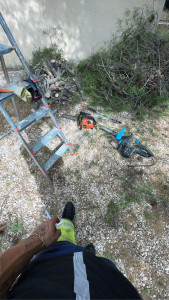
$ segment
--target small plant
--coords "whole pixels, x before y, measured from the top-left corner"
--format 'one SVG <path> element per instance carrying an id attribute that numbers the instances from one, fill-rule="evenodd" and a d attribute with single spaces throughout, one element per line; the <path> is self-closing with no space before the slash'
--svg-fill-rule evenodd
<path id="1" fill-rule="evenodd" d="M 32 54 L 33 57 L 32 60 L 31 64 L 34 66 L 38 64 L 42 64 L 42 62 L 49 59 L 49 60 L 53 58 L 55 56 L 58 58 L 56 59 L 61 59 L 61 55 L 57 53 L 56 52 L 54 48 L 53 47 L 49 47 L 41 48 L 39 47 L 38 49 L 33 51 Z"/>
<path id="2" fill-rule="evenodd" d="M 151 292 L 151 288 L 145 288 L 144 291 L 145 293 L 149 294 Z"/>
<path id="3" fill-rule="evenodd" d="M 80 180 L 81 179 L 81 175 L 80 170 L 76 169 L 74 172 L 75 177 L 76 175 L 77 180 Z"/>
<path id="4" fill-rule="evenodd" d="M 100 207 L 96 204 L 91 204 L 90 207 L 90 209 L 94 211 L 95 210 L 99 208 Z"/>
<path id="5" fill-rule="evenodd" d="M 67 167 L 67 174 L 70 175 L 74 172 L 73 171 L 70 167 Z"/>
<path id="6" fill-rule="evenodd" d="M 145 211 L 144 214 L 146 220 L 152 220 L 154 217 L 152 213 L 147 211 Z"/>
<path id="7" fill-rule="evenodd" d="M 134 284 L 134 280 L 135 282 L 134 278 L 131 278 L 129 279 L 132 284 Z"/>
<path id="8" fill-rule="evenodd" d="M 83 133 L 84 136 L 89 136 L 89 131 L 87 130 L 86 129 Z"/>
<path id="9" fill-rule="evenodd" d="M 89 164 L 89 167 L 96 166 L 100 165 L 99 164 L 98 161 L 96 161 L 92 160 Z"/>
<path id="10" fill-rule="evenodd" d="M 19 221 L 17 221 L 11 224 L 11 231 L 13 232 L 17 232 L 22 230 L 23 226 L 23 224 Z"/>
<path id="11" fill-rule="evenodd" d="M 106 258 L 112 261 L 114 261 L 114 259 L 111 251 L 109 250 L 105 250 L 104 255 Z"/>
<path id="12" fill-rule="evenodd" d="M 118 216 L 119 212 L 119 204 L 114 202 L 115 201 L 111 200 L 108 205 L 107 208 L 107 212 L 104 219 L 105 219 L 105 222 L 115 227 L 117 227 Z"/>

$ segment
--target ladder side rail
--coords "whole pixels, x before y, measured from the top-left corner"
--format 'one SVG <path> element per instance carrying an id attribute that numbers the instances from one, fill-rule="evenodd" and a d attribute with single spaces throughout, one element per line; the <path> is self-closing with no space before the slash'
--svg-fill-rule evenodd
<path id="1" fill-rule="evenodd" d="M 10 84 L 10 80 L 7 70 L 4 58 L 3 56 L 0 56 L 0 58 L 2 69 L 4 73 L 5 78 L 8 84 L 9 82 Z M 17 116 L 18 121 L 19 123 L 20 119 L 17 107 L 15 102 L 14 97 L 12 97 L 12 101 L 16 116 Z"/>
<path id="2" fill-rule="evenodd" d="M 0 109 L 4 116 L 7 120 L 8 122 L 11 126 L 14 131 L 17 135 L 28 152 L 34 161 L 48 181 L 51 182 L 51 180 L 49 176 L 44 172 L 44 170 L 41 165 L 36 158 L 37 157 L 33 155 L 32 152 L 27 143 L 20 133 L 18 131 L 17 133 L 17 128 L 16 126 L 10 117 L 7 112 L 1 104 L 0 105 Z"/>
<path id="3" fill-rule="evenodd" d="M 0 14 L 0 23 L 3 29 L 7 36 L 9 41 L 10 41 L 11 45 L 15 47 L 16 54 L 17 54 L 21 62 L 24 66 L 27 72 L 31 79 L 35 78 L 34 77 L 27 63 L 18 46 L 12 34 L 7 25 L 7 24 L 4 19 L 1 13 Z"/>

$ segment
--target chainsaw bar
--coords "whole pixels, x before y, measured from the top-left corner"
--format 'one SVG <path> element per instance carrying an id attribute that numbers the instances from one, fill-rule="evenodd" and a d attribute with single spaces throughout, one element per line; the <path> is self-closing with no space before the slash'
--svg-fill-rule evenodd
<path id="1" fill-rule="evenodd" d="M 76 116 L 66 115 L 68 114 L 63 114 L 62 117 L 65 118 L 75 121 L 77 121 L 77 117 Z"/>

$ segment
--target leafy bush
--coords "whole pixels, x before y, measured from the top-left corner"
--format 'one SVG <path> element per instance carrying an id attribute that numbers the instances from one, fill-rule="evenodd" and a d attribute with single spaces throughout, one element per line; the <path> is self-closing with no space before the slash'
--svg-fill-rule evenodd
<path id="1" fill-rule="evenodd" d="M 169 33 L 162 33 L 157 30 L 157 17 L 156 13 L 137 9 L 132 12 L 127 11 L 123 21 L 119 21 L 119 30 L 105 46 L 89 58 L 83 61 L 79 64 L 78 69 L 81 74 L 83 87 L 84 91 L 92 97 L 94 104 L 98 104 L 105 102 L 115 110 L 134 110 L 138 115 L 140 110 L 154 107 L 168 102 L 169 82 L 169 68 L 168 64 L 169 56 Z"/>
<path id="2" fill-rule="evenodd" d="M 45 35 L 49 40 L 50 46 L 48 47 L 40 48 L 40 47 L 32 52 L 32 56 L 33 56 L 31 64 L 34 66 L 41 63 L 46 60 L 49 60 L 55 57 L 56 60 L 61 60 L 63 55 L 63 51 L 62 47 L 66 46 L 65 45 L 65 43 L 63 39 L 63 35 L 60 27 L 50 27 L 46 29 L 45 28 L 42 32 L 42 35 Z"/>
<path id="3" fill-rule="evenodd" d="M 61 52 L 57 51 L 56 51 L 55 47 L 47 47 L 42 49 L 40 48 L 39 48 L 36 50 L 32 52 L 32 56 L 33 56 L 31 64 L 34 66 L 40 63 L 40 65 L 43 61 L 53 59 L 51 58 L 56 57 L 56 60 L 60 60 L 62 57 Z"/>

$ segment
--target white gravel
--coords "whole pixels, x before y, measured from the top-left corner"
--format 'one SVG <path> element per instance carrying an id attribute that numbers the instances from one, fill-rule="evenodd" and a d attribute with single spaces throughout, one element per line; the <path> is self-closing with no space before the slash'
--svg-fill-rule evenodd
<path id="1" fill-rule="evenodd" d="M 78 130 L 75 122 L 61 118 L 62 111 L 57 117 L 67 138 L 75 151 L 75 155 L 71 156 L 68 152 L 54 165 L 49 174 L 53 179 L 53 186 L 49 184 L 28 155 L 14 133 L 9 135 L 0 141 L 0 163 L 1 167 L 0 194 L 0 224 L 6 224 L 6 233 L 0 237 L 1 252 L 17 242 L 19 238 L 24 238 L 29 235 L 36 225 L 46 218 L 43 209 L 45 204 L 51 215 L 56 214 L 60 217 L 64 206 L 68 200 L 74 202 L 76 209 L 75 225 L 76 231 L 76 238 L 79 244 L 85 246 L 88 242 L 93 242 L 98 253 L 112 259 L 123 273 L 129 278 L 142 294 L 144 299 L 169 299 L 169 289 L 168 285 L 169 279 L 169 260 L 168 256 L 169 250 L 169 223 L 168 219 L 169 213 L 169 201 L 164 190 L 166 206 L 161 205 L 161 200 L 157 200 L 157 206 L 153 206 L 143 198 L 140 203 L 132 203 L 127 206 L 122 206 L 118 214 L 117 228 L 107 224 L 105 218 L 108 203 L 112 200 L 118 204 L 123 195 L 125 186 L 126 190 L 131 189 L 130 184 L 146 187 L 148 182 L 153 182 L 153 194 L 159 199 L 159 189 L 158 178 L 165 178 L 166 189 L 169 184 L 169 165 L 168 161 L 169 155 L 168 118 L 149 120 L 145 123 L 132 120 L 132 116 L 126 112 L 114 116 L 123 122 L 122 126 L 107 123 L 115 130 L 122 128 L 127 124 L 128 128 L 139 136 L 143 136 L 150 148 L 158 158 L 158 162 L 155 167 L 130 169 L 126 166 L 131 163 L 147 163 L 146 159 L 140 162 L 136 156 L 128 160 L 122 157 L 114 147 L 115 143 L 110 142 L 101 130 L 88 131 L 88 135 L 83 131 Z M 30 144 L 45 133 L 51 127 L 48 119 L 42 119 L 39 126 L 33 124 L 23 135 Z M 54 149 L 50 145 L 38 155 L 41 160 L 48 159 Z M 86 111 L 87 104 L 81 103 L 71 108 L 68 113 L 75 114 L 80 110 Z M 28 112 L 29 105 L 19 101 L 21 116 Z M 1 135 L 5 130 L 7 126 L 0 115 L 1 121 Z M 19 222 L 18 230 L 14 230 L 14 223 Z M 153 137 L 148 129 L 153 127 Z M 129 185 L 124 185 L 126 178 Z M 146 218 L 145 212 L 149 213 Z"/>

